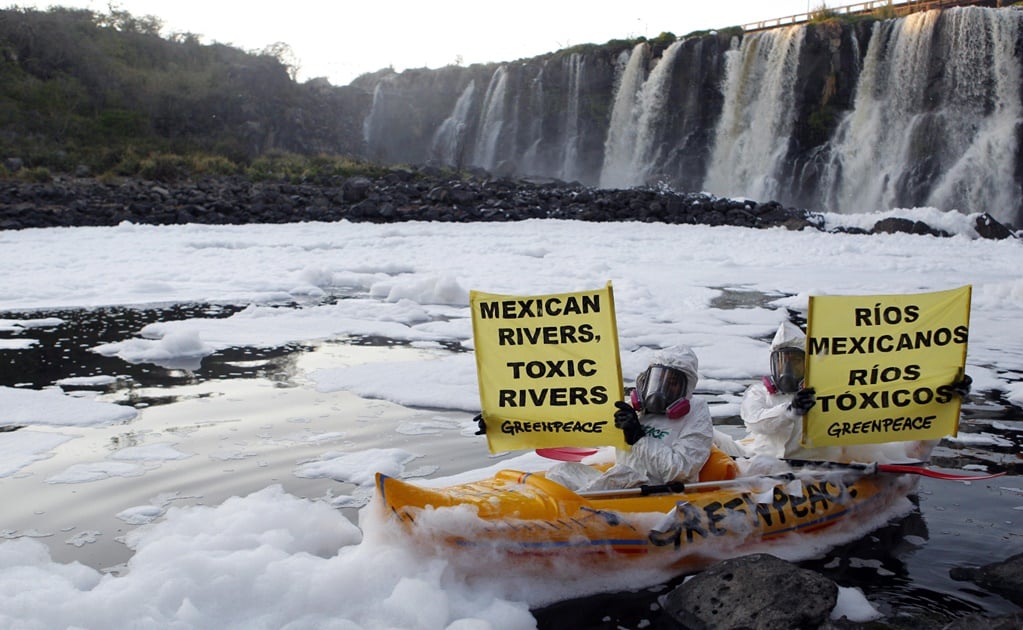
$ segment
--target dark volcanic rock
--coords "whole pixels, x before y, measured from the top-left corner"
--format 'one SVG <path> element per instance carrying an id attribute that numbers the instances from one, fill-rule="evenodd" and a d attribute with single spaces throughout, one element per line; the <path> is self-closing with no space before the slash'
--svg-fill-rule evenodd
<path id="1" fill-rule="evenodd" d="M 927 234 L 935 236 L 950 236 L 942 230 L 937 230 L 920 221 L 915 221 L 903 218 L 893 217 L 878 221 L 874 226 L 873 233 L 896 233 Z"/>
<path id="2" fill-rule="evenodd" d="M 1000 240 L 1012 237 L 1013 235 L 1009 229 L 997 221 L 986 212 L 977 217 L 975 224 L 975 228 L 978 234 L 983 238 Z"/>
<path id="3" fill-rule="evenodd" d="M 950 570 L 950 577 L 957 580 L 967 580 L 975 583 L 1006 598 L 1019 606 L 1023 606 L 1023 553 L 1013 556 L 1001 562 L 992 563 L 976 568 L 957 567 Z"/>
<path id="4" fill-rule="evenodd" d="M 818 628 L 827 620 L 838 599 L 838 586 L 831 580 L 813 571 L 801 568 L 768 554 L 756 554 L 723 561 L 696 575 L 667 595 L 664 600 L 664 611 L 682 627 L 697 630 L 720 628 Z"/>
<path id="5" fill-rule="evenodd" d="M 823 229 L 822 217 L 805 210 L 785 207 L 774 201 L 759 203 L 749 200 L 712 197 L 702 193 L 679 193 L 664 187 L 640 187 L 628 189 L 598 189 L 551 180 L 496 178 L 484 173 L 458 178 L 429 167 L 395 170 L 379 177 L 334 177 L 295 183 L 287 181 L 253 181 L 235 176 L 158 183 L 140 180 L 106 182 L 88 178 L 58 178 L 44 184 L 0 179 L 0 229 L 12 230 L 39 227 L 115 225 L 124 221 L 141 224 L 232 224 L 346 220 L 362 222 L 434 221 L 451 222 L 512 221 L 540 218 L 601 222 L 630 221 L 756 228 L 783 227 L 790 230 Z M 903 232 L 947 237 L 946 233 L 907 219 L 892 218 L 877 222 L 872 232 Z M 985 238 L 1012 238 L 1012 231 L 985 214 L 977 220 L 977 232 Z"/>

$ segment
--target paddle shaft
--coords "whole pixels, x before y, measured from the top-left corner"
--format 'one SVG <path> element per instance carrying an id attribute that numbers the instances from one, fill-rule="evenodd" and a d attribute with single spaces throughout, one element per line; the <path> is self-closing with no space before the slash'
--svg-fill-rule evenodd
<path id="1" fill-rule="evenodd" d="M 924 467 L 922 462 L 894 464 L 819 461 L 791 459 L 783 460 L 793 466 L 849 470 L 868 475 L 880 473 L 903 474 L 913 474 L 945 480 L 969 481 L 990 479 L 1005 475 L 1005 472 L 977 475 L 962 475 L 937 471 Z M 580 496 L 588 498 L 604 498 L 622 496 L 661 494 L 673 493 L 680 494 L 687 492 L 729 487 L 739 485 L 747 485 L 766 478 L 782 481 L 791 481 L 797 477 L 792 473 L 783 473 L 775 475 L 747 477 L 729 480 L 700 482 L 688 484 L 679 482 L 657 485 L 647 485 L 631 488 L 578 492 Z"/>
<path id="2" fill-rule="evenodd" d="M 968 481 L 989 479 L 1004 476 L 1005 472 L 975 475 L 963 475 L 932 470 L 925 467 L 923 462 L 911 462 L 899 464 L 894 464 L 846 462 L 818 461 L 793 459 L 786 459 L 785 461 L 793 466 L 856 470 L 869 474 L 879 472 L 897 474 L 914 474 L 944 480 L 951 480 Z"/>
<path id="3" fill-rule="evenodd" d="M 764 479 L 771 479 L 779 481 L 790 481 L 796 478 L 795 473 L 783 473 L 775 475 L 763 475 L 727 480 L 699 482 L 688 484 L 677 482 L 667 484 L 647 485 L 629 488 L 577 492 L 579 496 L 587 498 L 602 498 L 637 495 L 644 496 L 655 494 L 667 494 L 672 493 L 677 494 L 751 484 Z"/>

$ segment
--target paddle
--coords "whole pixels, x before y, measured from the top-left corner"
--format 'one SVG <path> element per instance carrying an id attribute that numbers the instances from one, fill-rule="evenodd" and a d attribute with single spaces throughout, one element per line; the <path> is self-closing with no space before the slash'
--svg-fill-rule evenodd
<path id="1" fill-rule="evenodd" d="M 974 475 L 964 475 L 937 471 L 926 468 L 923 462 L 913 462 L 898 464 L 843 462 L 820 461 L 791 459 L 784 459 L 791 465 L 796 466 L 849 469 L 871 474 L 878 472 L 901 474 L 914 474 L 938 479 L 964 481 L 984 480 L 1004 476 L 1006 472 Z"/>
<path id="2" fill-rule="evenodd" d="M 926 468 L 921 462 L 894 464 L 819 461 L 791 459 L 784 460 L 792 466 L 846 469 L 868 475 L 880 473 L 905 474 L 915 474 L 944 480 L 971 481 L 988 479 L 1004 476 L 1005 472 L 975 475 L 962 475 L 937 471 Z M 720 488 L 738 485 L 744 485 L 767 478 L 782 481 L 789 481 L 795 479 L 796 475 L 792 473 L 748 477 L 728 480 L 700 482 L 687 484 L 679 482 L 657 485 L 647 485 L 631 488 L 578 492 L 580 496 L 588 498 L 601 498 L 636 495 L 644 496 L 655 494 L 675 493 L 680 494 L 686 492 Z"/>
<path id="3" fill-rule="evenodd" d="M 537 454 L 547 458 L 562 461 L 569 461 L 578 462 L 588 456 L 596 453 L 598 449 L 594 448 L 566 447 L 552 447 L 536 449 Z"/>
<path id="4" fill-rule="evenodd" d="M 645 496 L 656 494 L 682 493 L 748 485 L 767 479 L 782 481 L 791 481 L 797 477 L 794 473 L 789 472 L 770 475 L 761 475 L 725 480 L 698 482 L 686 484 L 679 482 L 672 482 L 667 484 L 645 485 L 629 488 L 577 492 L 579 496 L 587 498 L 601 498 L 636 495 Z"/>

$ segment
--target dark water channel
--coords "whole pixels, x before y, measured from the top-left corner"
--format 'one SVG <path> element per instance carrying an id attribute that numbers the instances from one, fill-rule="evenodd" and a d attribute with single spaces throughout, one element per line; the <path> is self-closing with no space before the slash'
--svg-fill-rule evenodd
<path id="1" fill-rule="evenodd" d="M 15 337 L 38 340 L 26 349 L 0 349 L 0 386 L 41 389 L 70 377 L 115 376 L 109 384 L 62 387 L 139 410 L 135 420 L 113 426 L 51 428 L 75 436 L 47 458 L 0 479 L 0 504 L 5 506 L 0 538 L 35 537 L 49 544 L 55 561 L 77 561 L 116 573 L 132 552 L 118 539 L 134 525 L 116 517 L 122 510 L 141 505 L 213 504 L 278 483 L 294 495 L 329 501 L 351 517 L 368 498 L 367 490 L 328 479 L 304 479 L 293 474 L 295 467 L 332 449 L 404 448 L 420 456 L 415 464 L 422 474 L 440 476 L 491 465 L 493 460 L 466 429 L 468 414 L 447 410 L 411 409 L 383 401 L 366 400 L 347 392 L 319 393 L 304 376 L 315 369 L 372 360 L 407 360 L 425 351 L 387 340 L 354 338 L 270 348 L 230 348 L 206 357 L 195 371 L 132 363 L 91 351 L 96 345 L 132 338 L 148 323 L 200 317 L 227 317 L 241 309 L 235 306 L 196 304 L 148 308 L 107 308 L 0 313 L 0 319 L 60 318 L 60 325 L 26 329 Z M 922 479 L 914 512 L 854 542 L 802 563 L 835 579 L 840 585 L 859 587 L 882 613 L 942 621 L 974 613 L 993 615 L 1018 611 L 1013 604 L 976 586 L 950 579 L 949 568 L 996 562 L 1023 550 L 1023 414 L 997 397 L 976 391 L 963 408 L 962 434 L 986 438 L 942 443 L 934 453 L 934 463 L 950 468 L 974 467 L 1008 471 L 1007 477 L 971 483 Z M 606 594 L 555 604 L 533 612 L 542 628 L 643 628 L 656 618 L 657 599 L 681 580 L 654 588 Z M 101 460 L 127 445 L 172 442 L 191 457 L 150 465 L 141 476 L 111 477 L 84 483 L 53 483 L 46 481 L 76 463 Z M 0 439 L 20 427 L 0 426 Z M 406 430 L 411 426 L 438 426 L 436 430 Z M 737 425 L 735 417 L 717 421 Z M 0 338 L 16 336 L 0 330 Z"/>

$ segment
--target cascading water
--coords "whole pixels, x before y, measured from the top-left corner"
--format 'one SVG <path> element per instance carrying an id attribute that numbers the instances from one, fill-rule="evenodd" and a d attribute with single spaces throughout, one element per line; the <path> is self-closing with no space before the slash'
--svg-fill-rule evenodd
<path id="1" fill-rule="evenodd" d="M 1019 162 L 1023 132 L 1023 12 L 1013 9 L 965 7 L 918 13 L 906 17 L 873 22 L 796 25 L 737 36 L 726 53 L 727 37 L 720 33 L 673 43 L 655 63 L 649 41 L 617 49 L 608 64 L 607 50 L 574 52 L 496 67 L 488 77 L 479 69 L 448 69 L 436 83 L 419 73 L 388 76 L 375 85 L 372 107 L 363 124 L 368 154 L 373 158 L 408 163 L 429 159 L 480 167 L 505 174 L 546 176 L 613 189 L 646 184 L 655 178 L 683 188 L 839 212 L 859 212 L 926 205 L 945 210 L 986 211 L 1000 221 L 1013 224 L 1023 219 L 1023 163 Z"/>
<path id="2" fill-rule="evenodd" d="M 373 93 L 372 104 L 369 113 L 363 122 L 363 140 L 368 146 L 372 146 L 376 136 L 383 124 L 380 122 L 382 101 L 383 82 L 375 85 Z"/>
<path id="3" fill-rule="evenodd" d="M 831 162 L 822 179 L 823 206 L 829 210 L 852 212 L 891 208 L 896 202 L 899 184 L 916 165 L 909 160 L 913 136 L 924 107 L 924 93 L 929 79 L 927 71 L 931 53 L 931 40 L 939 11 L 914 14 L 902 19 L 876 23 L 874 27 L 859 80 L 853 109 L 840 124 L 831 143 Z"/>
<path id="4" fill-rule="evenodd" d="M 704 189 L 720 195 L 744 196 L 760 200 L 769 200 L 778 198 L 780 171 L 786 158 L 795 114 L 795 85 L 800 51 L 806 26 L 791 26 L 745 36 L 740 47 L 727 53 L 723 111 L 716 127 L 714 147 L 704 185 Z"/>
<path id="5" fill-rule="evenodd" d="M 502 65 L 494 73 L 487 88 L 482 107 L 479 129 L 472 160 L 473 165 L 486 169 L 493 169 L 497 160 L 497 150 L 505 120 L 507 107 L 506 102 L 508 75 L 506 67 Z"/>
<path id="6" fill-rule="evenodd" d="M 1020 100 L 1021 64 L 1016 45 L 1019 37 L 1020 21 L 1016 12 L 991 12 L 956 10 L 947 14 L 951 24 L 948 46 L 957 52 L 945 65 L 945 84 L 957 86 L 951 91 L 945 128 L 949 131 L 947 165 L 928 199 L 928 205 L 944 208 L 963 208 L 984 209 L 1000 220 L 1013 222 L 1016 208 L 1021 204 L 1021 189 L 1011 170 L 1019 150 L 1018 136 L 1023 110 Z M 955 46 L 956 42 L 971 42 L 969 47 Z M 972 126 L 962 121 L 976 121 Z"/>
<path id="7" fill-rule="evenodd" d="M 531 78 L 529 94 L 529 110 L 532 114 L 529 124 L 525 126 L 526 136 L 524 140 L 525 150 L 522 157 L 521 166 L 523 172 L 532 173 L 543 173 L 545 169 L 540 157 L 540 149 L 544 139 L 543 128 L 543 112 L 545 111 L 544 82 L 546 63 L 540 67 L 535 77 Z"/>
<path id="8" fill-rule="evenodd" d="M 575 52 L 565 59 L 567 79 L 568 97 L 563 126 L 564 130 L 563 139 L 560 145 L 562 149 L 562 156 L 558 177 L 568 182 L 579 178 L 579 116 L 580 88 L 584 61 L 583 56 Z"/>
<path id="9" fill-rule="evenodd" d="M 639 94 L 645 80 L 649 57 L 649 48 L 648 43 L 642 42 L 634 46 L 617 82 L 617 88 L 605 145 L 605 153 L 601 171 L 599 185 L 603 188 L 623 188 L 632 185 L 630 171 L 636 138 L 639 113 Z"/>
<path id="10" fill-rule="evenodd" d="M 604 188 L 620 188 L 646 184 L 649 173 L 661 162 L 662 157 L 659 147 L 660 132 L 667 104 L 675 58 L 683 42 L 677 40 L 666 49 L 644 82 L 643 74 L 649 61 L 647 44 L 639 44 L 633 50 L 620 83 L 613 108 L 611 123 L 605 143 L 605 156 L 600 179 L 600 186 Z"/>
<path id="11" fill-rule="evenodd" d="M 959 8 L 924 13 L 876 24 L 868 49 L 853 110 L 842 122 L 834 136 L 831 161 L 822 185 L 822 206 L 833 211 L 851 212 L 925 205 L 947 210 L 986 211 L 1002 221 L 1013 221 L 1020 204 L 1021 189 L 1014 173 L 1018 150 L 1018 130 L 1021 120 L 1020 85 L 1021 65 L 1017 50 L 1020 16 L 1014 11 Z"/>
<path id="12" fill-rule="evenodd" d="M 460 166 L 462 162 L 466 133 L 470 123 L 469 117 L 473 106 L 475 94 L 475 81 L 470 81 L 459 97 L 450 116 L 444 120 L 433 136 L 431 144 L 430 153 L 433 158 L 443 164 L 455 166 Z"/>
<path id="13" fill-rule="evenodd" d="M 667 107 L 675 59 L 682 44 L 681 39 L 671 44 L 663 53 L 639 93 L 639 111 L 636 140 L 629 171 L 633 186 L 647 184 L 648 176 L 662 163 L 663 157 L 660 145 L 662 136 L 661 132 Z"/>

